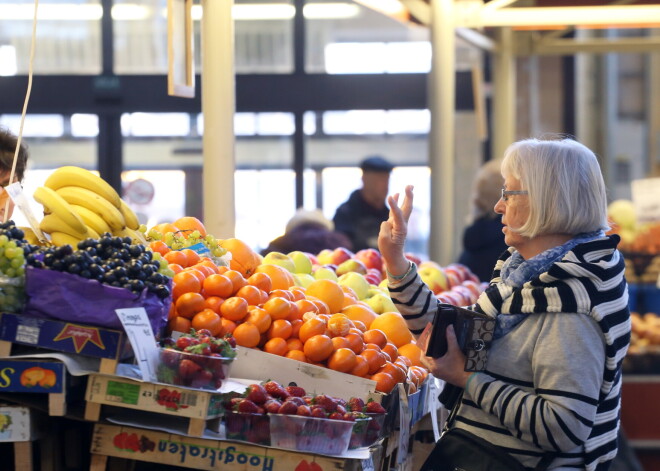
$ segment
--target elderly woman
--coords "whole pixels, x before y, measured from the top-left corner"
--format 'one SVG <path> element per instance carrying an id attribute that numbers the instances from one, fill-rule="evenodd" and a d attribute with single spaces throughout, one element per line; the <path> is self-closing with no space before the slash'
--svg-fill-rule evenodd
<path id="1" fill-rule="evenodd" d="M 505 153 L 501 170 L 505 184 L 494 210 L 502 216 L 502 229 L 508 249 L 498 260 L 489 286 L 472 308 L 496 318 L 496 328 L 485 371 L 474 373 L 464 371 L 465 357 L 459 348 L 452 327 L 447 329 L 448 353 L 439 359 L 424 359 L 434 375 L 465 390 L 451 426 L 466 430 L 505 451 L 527 468 L 534 468 L 544 457 L 551 456 L 550 469 L 573 470 L 606 470 L 616 454 L 620 404 L 621 364 L 630 340 L 630 322 L 623 259 L 617 250 L 618 236 L 606 236 L 606 191 L 597 159 L 588 148 L 570 139 L 544 141 L 529 139 L 512 144 Z M 379 245 L 387 264 L 390 292 L 413 333 L 419 334 L 437 311 L 435 298 L 402 253 L 413 196 L 410 185 L 400 208 L 397 195 L 390 197 L 390 217 L 381 227 Z"/>
<path id="2" fill-rule="evenodd" d="M 24 180 L 23 179 L 28 157 L 28 152 L 26 146 L 22 143 L 18 153 L 14 174 L 14 179 L 10 181 L 14 157 L 17 146 L 17 137 L 6 129 L 0 128 L 0 186 L 3 190 L 0 190 L 0 222 L 5 220 L 11 218 L 14 208 L 14 204 L 8 194 L 3 188 L 13 182 Z M 5 210 L 8 211 L 5 218 Z"/>

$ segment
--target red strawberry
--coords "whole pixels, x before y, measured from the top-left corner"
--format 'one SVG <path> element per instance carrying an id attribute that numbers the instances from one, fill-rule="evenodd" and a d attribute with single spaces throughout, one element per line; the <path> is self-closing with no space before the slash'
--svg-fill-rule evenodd
<path id="1" fill-rule="evenodd" d="M 298 407 L 295 403 L 288 401 L 283 403 L 280 407 L 278 411 L 278 414 L 282 414 L 293 415 L 297 413 Z"/>
<path id="2" fill-rule="evenodd" d="M 312 396 L 306 395 L 303 398 L 306 404 L 308 405 L 312 405 L 314 400 Z"/>
<path id="3" fill-rule="evenodd" d="M 367 403 L 365 411 L 369 413 L 386 413 L 386 411 L 382 406 L 381 404 L 372 400 L 371 400 Z"/>
<path id="4" fill-rule="evenodd" d="M 288 386 L 284 389 L 292 396 L 297 397 L 301 397 L 305 396 L 306 392 L 305 391 L 302 387 L 296 386 Z"/>
<path id="5" fill-rule="evenodd" d="M 345 414 L 347 411 L 345 407 L 343 405 L 339 404 L 338 404 L 336 408 L 336 412 L 339 412 L 341 414 Z"/>
<path id="6" fill-rule="evenodd" d="M 365 404 L 363 400 L 359 398 L 353 397 L 349 400 L 348 405 L 348 409 L 352 411 L 362 411 L 364 407 Z"/>
<path id="7" fill-rule="evenodd" d="M 247 391 L 246 398 L 250 400 L 256 404 L 263 404 L 269 399 L 269 395 L 264 387 L 258 384 L 253 384 L 247 387 Z"/>
<path id="8" fill-rule="evenodd" d="M 292 402 L 298 406 L 305 405 L 307 405 L 304 400 L 300 397 L 290 397 L 286 399 L 286 402 Z"/>
<path id="9" fill-rule="evenodd" d="M 277 414 L 281 405 L 281 403 L 280 402 L 274 399 L 270 399 L 265 402 L 263 406 L 267 413 L 273 414 Z"/>
<path id="10" fill-rule="evenodd" d="M 340 414 L 339 412 L 332 412 L 328 417 L 329 419 L 336 420 L 343 420 L 344 416 L 344 414 Z"/>
<path id="11" fill-rule="evenodd" d="M 177 339 L 176 343 L 176 347 L 180 350 L 184 350 L 186 348 L 191 345 L 194 345 L 193 340 L 196 340 L 191 337 L 182 336 Z"/>
<path id="12" fill-rule="evenodd" d="M 263 384 L 265 389 L 272 397 L 283 400 L 289 397 L 289 393 L 278 383 L 274 381 L 270 381 Z"/>
<path id="13" fill-rule="evenodd" d="M 196 331 L 198 337 L 213 337 L 213 336 L 210 330 L 206 329 L 200 329 Z"/>
<path id="14" fill-rule="evenodd" d="M 259 408 L 258 407 L 255 403 L 247 399 L 242 399 L 238 404 L 238 412 L 243 413 L 257 413 Z"/>
<path id="15" fill-rule="evenodd" d="M 198 372 L 202 370 L 201 366 L 194 362 L 188 359 L 183 359 L 179 365 L 179 377 L 186 379 L 191 378 Z"/>
<path id="16" fill-rule="evenodd" d="M 352 413 L 348 412 L 344 414 L 342 420 L 349 421 L 355 421 L 356 419 L 354 415 Z"/>
<path id="17" fill-rule="evenodd" d="M 327 417 L 327 413 L 325 411 L 322 407 L 314 406 L 312 407 L 311 408 L 311 416 L 314 417 L 321 418 L 325 418 Z"/>
<path id="18" fill-rule="evenodd" d="M 331 413 L 335 411 L 337 407 L 337 401 L 333 398 L 329 396 L 325 395 L 317 395 L 314 400 L 315 405 L 317 405 L 325 409 L 326 412 Z"/>
<path id="19" fill-rule="evenodd" d="M 299 405 L 297 409 L 297 415 L 302 416 L 311 416 L 311 410 L 309 406 L 305 405 Z"/>
<path id="20" fill-rule="evenodd" d="M 213 383 L 213 374 L 209 370 L 203 369 L 195 374 L 192 378 L 190 382 L 190 387 L 196 388 L 200 388 L 214 384 Z"/>

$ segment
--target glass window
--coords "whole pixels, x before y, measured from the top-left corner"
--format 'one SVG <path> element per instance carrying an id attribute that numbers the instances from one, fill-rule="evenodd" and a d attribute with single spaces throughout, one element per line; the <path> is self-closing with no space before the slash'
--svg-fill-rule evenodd
<path id="1" fill-rule="evenodd" d="M 71 127 L 71 135 L 74 137 L 97 137 L 99 132 L 98 116 L 91 114 L 73 114 L 70 119 Z"/>
<path id="2" fill-rule="evenodd" d="M 153 170 L 149 171 L 126 171 L 122 173 L 123 197 L 135 212 L 140 222 L 150 227 L 163 222 L 171 222 L 185 215 L 185 172 L 178 170 Z"/>
<path id="3" fill-rule="evenodd" d="M 185 113 L 139 113 L 122 114 L 121 121 L 122 134 L 125 136 L 186 136 L 190 134 L 190 115 Z"/>
<path id="4" fill-rule="evenodd" d="M 101 37 L 100 21 L 102 14 L 102 8 L 98 0 L 81 0 L 74 3 L 61 0 L 40 0 L 38 11 L 38 26 L 36 30 L 37 52 L 34 58 L 34 73 L 39 74 L 98 74 L 101 70 Z M 0 57 L 0 74 L 27 74 L 32 36 L 32 23 L 34 3 L 23 0 L 0 0 L 0 46 L 4 47 Z M 9 62 L 5 62 L 4 58 L 9 58 Z"/>
<path id="5" fill-rule="evenodd" d="M 23 137 L 61 137 L 64 132 L 64 119 L 62 115 L 48 114 L 35 114 L 31 115 L 26 115 L 24 123 L 23 132 Z M 0 115 L 0 125 L 6 127 L 17 136 L 20 128 L 21 115 L 8 115 Z"/>

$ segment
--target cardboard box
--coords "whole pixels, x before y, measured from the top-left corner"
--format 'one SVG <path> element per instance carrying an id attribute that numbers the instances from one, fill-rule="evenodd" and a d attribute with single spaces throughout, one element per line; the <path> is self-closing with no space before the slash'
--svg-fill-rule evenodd
<path id="1" fill-rule="evenodd" d="M 206 439 L 188 437 L 150 430 L 102 424 L 95 424 L 91 448 L 91 454 L 111 456 L 201 470 L 246 471 L 279 471 L 310 470 L 325 471 L 347 469 L 346 463 L 354 461 L 340 458 L 335 458 L 237 443 Z M 316 463 L 315 467 L 310 467 L 310 463 Z"/>
<path id="2" fill-rule="evenodd" d="M 32 415 L 30 409 L 22 406 L 0 405 L 0 442 L 24 442 L 33 440 L 36 434 L 33 424 Z"/>
<path id="3" fill-rule="evenodd" d="M 126 340 L 125 334 L 121 331 L 59 321 L 37 318 L 3 312 L 0 316 L 0 340 L 8 342 L 64 352 L 84 355 L 93 357 L 118 360 L 131 354 L 130 345 Z"/>
<path id="4" fill-rule="evenodd" d="M 302 387 L 310 394 L 326 394 L 348 400 L 351 397 L 358 397 L 367 400 L 371 398 L 381 403 L 383 395 L 375 391 L 376 382 L 367 379 L 306 363 L 248 348 L 239 348 L 232 369 L 232 376 L 258 381 L 273 380 L 286 386 L 293 382 Z"/>
<path id="5" fill-rule="evenodd" d="M 223 411 L 222 402 L 225 395 L 214 392 L 178 387 L 160 383 L 143 382 L 122 377 L 93 374 L 89 376 L 85 398 L 88 402 L 128 408 L 198 419 L 211 419 L 221 416 Z"/>
<path id="6" fill-rule="evenodd" d="M 660 375 L 623 375 L 622 390 L 621 423 L 626 435 L 629 440 L 660 440 L 660 409 L 657 405 L 660 394 Z"/>
<path id="7" fill-rule="evenodd" d="M 60 362 L 52 361 L 14 360 L 9 358 L 5 359 L 0 359 L 0 393 L 12 392 L 29 393 L 64 393 L 65 389 L 66 371 L 64 364 Z"/>

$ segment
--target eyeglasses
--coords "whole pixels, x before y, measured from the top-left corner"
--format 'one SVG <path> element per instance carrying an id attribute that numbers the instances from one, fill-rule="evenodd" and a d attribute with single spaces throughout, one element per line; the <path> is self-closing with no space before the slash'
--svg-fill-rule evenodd
<path id="1" fill-rule="evenodd" d="M 511 195 L 524 195 L 528 194 L 528 191 L 524 190 L 505 190 L 504 187 L 501 191 L 501 198 L 504 202 L 508 201 L 508 197 Z"/>

